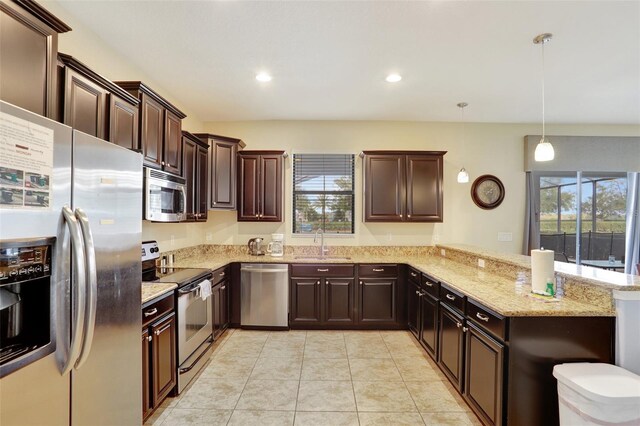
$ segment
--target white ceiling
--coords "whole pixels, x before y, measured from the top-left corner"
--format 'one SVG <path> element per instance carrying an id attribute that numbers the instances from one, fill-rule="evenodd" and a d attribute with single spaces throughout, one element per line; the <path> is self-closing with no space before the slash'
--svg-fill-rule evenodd
<path id="1" fill-rule="evenodd" d="M 534 35 L 552 31 L 554 38 L 546 47 L 547 121 L 554 123 L 591 123 L 640 124 L 640 1 L 437 1 L 407 2 L 335 1 L 152 1 L 64 1 L 63 7 L 93 30 L 111 46 L 150 75 L 205 121 L 281 119 L 459 121 L 458 101 L 469 102 L 464 118 L 478 122 L 537 122 L 541 120 L 541 47 L 532 43 Z M 255 73 L 266 70 L 274 76 L 270 83 L 257 83 Z M 392 85 L 383 81 L 388 72 L 399 72 L 404 79 Z"/>

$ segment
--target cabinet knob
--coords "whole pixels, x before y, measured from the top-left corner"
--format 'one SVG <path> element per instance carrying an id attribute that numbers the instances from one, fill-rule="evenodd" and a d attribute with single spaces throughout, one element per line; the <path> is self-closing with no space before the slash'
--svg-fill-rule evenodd
<path id="1" fill-rule="evenodd" d="M 363 282 L 361 281 L 358 282 L 360 283 L 358 284 L 363 285 Z"/>
<path id="2" fill-rule="evenodd" d="M 145 339 L 149 342 L 150 342 L 154 339 L 152 339 L 152 335 L 150 335 Z"/>
<path id="3" fill-rule="evenodd" d="M 416 294 L 420 296 L 422 294 L 418 291 L 416 291 Z"/>
<path id="4" fill-rule="evenodd" d="M 257 214 L 254 216 L 257 218 L 260 216 Z"/>
<path id="5" fill-rule="evenodd" d="M 164 167 L 165 163 L 164 160 L 163 162 L 162 160 L 161 165 L 163 165 Z"/>
<path id="6" fill-rule="evenodd" d="M 214 201 L 211 203 L 214 204 L 214 205 L 218 203 Z"/>
<path id="7" fill-rule="evenodd" d="M 412 216 L 409 214 L 408 213 L 407 218 L 410 218 Z"/>
<path id="8" fill-rule="evenodd" d="M 259 217 L 261 218 L 265 215 L 262 214 L 260 214 Z"/>
<path id="9" fill-rule="evenodd" d="M 319 285 L 320 283 L 320 281 L 317 281 L 316 284 Z"/>
<path id="10" fill-rule="evenodd" d="M 448 295 L 447 293 L 446 298 L 452 301 L 456 300 L 455 299 L 455 297 L 453 295 L 449 294 Z"/>
<path id="11" fill-rule="evenodd" d="M 459 322 L 456 323 L 457 328 L 461 328 L 462 326 L 463 325 Z"/>
<path id="12" fill-rule="evenodd" d="M 462 331 L 465 332 L 469 331 L 468 330 L 468 328 L 466 327 L 462 327 Z"/>
<path id="13" fill-rule="evenodd" d="M 226 289 L 226 286 L 223 286 L 219 289 L 223 290 Z"/>

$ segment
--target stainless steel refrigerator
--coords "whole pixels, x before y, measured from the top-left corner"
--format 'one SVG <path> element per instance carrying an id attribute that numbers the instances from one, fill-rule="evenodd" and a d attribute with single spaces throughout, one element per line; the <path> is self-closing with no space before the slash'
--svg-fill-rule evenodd
<path id="1" fill-rule="evenodd" d="M 47 285 L 49 309 L 23 316 L 22 322 L 26 328 L 49 323 L 49 341 L 31 355 L 0 367 L 0 424 L 125 425 L 138 425 L 142 423 L 141 344 L 141 261 L 142 159 L 141 155 L 0 101 L 0 164 L 2 196 L 0 204 L 0 243 L 7 246 L 37 239 L 51 241 L 51 275 L 46 285 L 39 283 L 43 291 Z M 3 263 L 3 273 L 9 271 L 16 259 Z M 52 156 L 47 157 L 47 140 L 53 144 Z M 24 302 L 29 282 L 22 284 Z M 0 279 L 0 286 L 14 291 L 12 286 L 2 284 Z M 50 166 L 50 175 L 44 172 Z"/>

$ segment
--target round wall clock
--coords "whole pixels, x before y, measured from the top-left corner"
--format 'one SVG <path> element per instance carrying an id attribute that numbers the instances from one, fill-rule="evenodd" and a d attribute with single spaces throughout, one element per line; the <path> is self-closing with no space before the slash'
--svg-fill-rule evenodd
<path id="1" fill-rule="evenodd" d="M 505 192 L 504 186 L 498 178 L 492 175 L 482 175 L 475 180 L 471 188 L 471 196 L 475 204 L 482 209 L 493 209 L 499 206 L 502 202 L 504 198 Z"/>

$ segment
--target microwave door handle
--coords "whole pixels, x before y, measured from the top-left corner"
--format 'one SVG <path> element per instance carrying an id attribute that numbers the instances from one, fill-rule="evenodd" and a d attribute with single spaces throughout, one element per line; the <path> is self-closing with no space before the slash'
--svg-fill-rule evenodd
<path id="1" fill-rule="evenodd" d="M 75 315 L 73 315 L 72 336 L 69 350 L 67 358 L 63 363 L 61 374 L 66 375 L 73 368 L 80 353 L 85 321 L 86 297 L 86 277 L 84 257 L 84 243 L 80 234 L 80 230 L 77 219 L 72 211 L 68 206 L 64 206 L 62 211 L 65 222 L 69 230 L 72 249 L 72 262 L 74 266 L 73 280 L 70 282 L 75 291 L 74 299 Z"/>
<path id="2" fill-rule="evenodd" d="M 95 250 L 95 246 L 91 229 L 87 215 L 81 208 L 76 208 L 75 215 L 79 222 L 82 233 L 85 250 L 87 299 L 86 300 L 87 306 L 82 349 L 79 357 L 75 365 L 76 369 L 80 368 L 86 361 L 89 355 L 91 349 L 95 329 L 97 302 L 97 272 Z"/>

